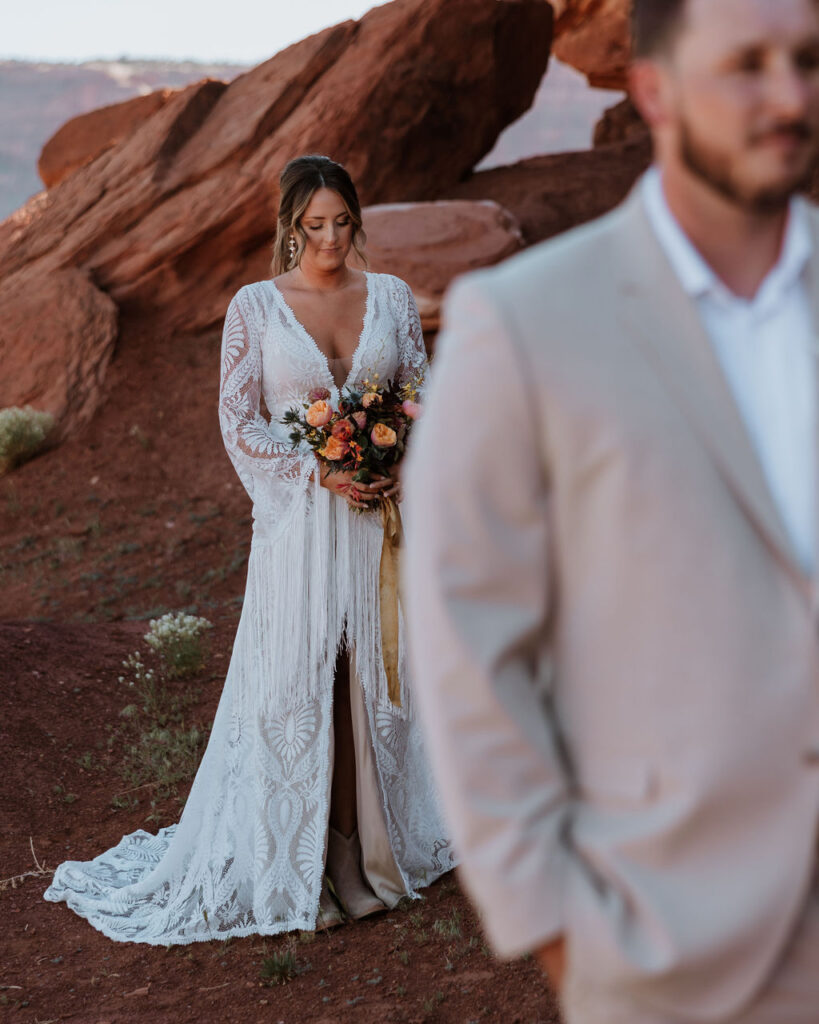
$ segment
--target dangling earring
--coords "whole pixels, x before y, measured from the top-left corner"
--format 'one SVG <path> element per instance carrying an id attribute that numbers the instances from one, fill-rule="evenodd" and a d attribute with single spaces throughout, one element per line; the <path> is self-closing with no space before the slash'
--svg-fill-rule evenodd
<path id="1" fill-rule="evenodd" d="M 296 240 L 294 235 L 291 235 L 289 239 L 288 246 L 289 254 L 291 263 L 295 261 L 296 256 L 297 246 Z"/>

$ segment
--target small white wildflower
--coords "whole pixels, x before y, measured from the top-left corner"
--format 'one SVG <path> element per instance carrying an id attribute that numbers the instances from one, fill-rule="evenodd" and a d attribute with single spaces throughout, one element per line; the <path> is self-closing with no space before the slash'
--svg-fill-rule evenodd
<path id="1" fill-rule="evenodd" d="M 182 677 L 194 674 L 204 666 L 207 650 L 204 634 L 212 628 L 212 624 L 206 619 L 181 612 L 164 614 L 161 618 L 150 621 L 150 630 L 144 637 L 145 641 L 162 660 L 166 674 L 170 677 Z"/>

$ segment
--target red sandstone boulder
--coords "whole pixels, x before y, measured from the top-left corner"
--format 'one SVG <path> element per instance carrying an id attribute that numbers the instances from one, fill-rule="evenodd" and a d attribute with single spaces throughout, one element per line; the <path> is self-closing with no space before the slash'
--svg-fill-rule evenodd
<path id="1" fill-rule="evenodd" d="M 602 116 L 595 126 L 593 141 L 595 147 L 605 146 L 621 142 L 646 140 L 649 135 L 649 128 L 630 99 L 626 98 L 619 103 L 605 110 Z"/>
<path id="2" fill-rule="evenodd" d="M 602 88 L 625 89 L 630 47 L 629 0 L 550 0 L 556 14 L 554 53 L 560 59 L 586 74 L 591 85 Z"/>
<path id="3" fill-rule="evenodd" d="M 606 213 L 624 198 L 651 159 L 650 141 L 646 137 L 583 152 L 536 157 L 513 165 L 480 172 L 454 188 L 447 190 L 442 196 L 465 199 L 491 198 L 511 212 L 520 224 L 526 243 L 539 242 Z"/>
<path id="4" fill-rule="evenodd" d="M 145 95 L 103 107 L 73 118 L 66 122 L 44 146 L 38 161 L 38 172 L 47 188 L 52 188 L 73 172 L 97 158 L 103 152 L 129 136 L 148 118 L 165 104 L 172 93 L 170 89 L 162 89 Z"/>
<path id="5" fill-rule="evenodd" d="M 28 405 L 55 415 L 63 434 L 78 423 L 89 418 L 97 406 L 105 373 L 113 353 L 118 331 L 118 310 L 113 300 L 95 287 L 85 272 L 77 269 L 68 269 L 41 275 L 25 271 L 0 282 L 0 307 L 5 312 L 0 321 L 0 408 Z"/>
<path id="6" fill-rule="evenodd" d="M 366 252 L 371 270 L 395 274 L 409 283 L 417 300 L 425 333 L 432 333 L 438 330 L 442 294 L 454 277 L 469 270 L 499 262 L 522 248 L 523 241 L 519 225 L 513 216 L 494 201 L 455 201 L 391 204 L 367 207 L 364 211 L 364 225 L 367 236 Z"/>

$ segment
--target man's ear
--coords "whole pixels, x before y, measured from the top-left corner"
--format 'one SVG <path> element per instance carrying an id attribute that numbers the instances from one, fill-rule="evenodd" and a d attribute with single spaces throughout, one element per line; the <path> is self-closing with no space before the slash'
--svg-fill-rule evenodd
<path id="1" fill-rule="evenodd" d="M 644 120 L 652 130 L 663 126 L 667 119 L 670 84 L 668 80 L 668 72 L 655 60 L 644 59 L 633 62 L 628 73 L 628 90 L 632 101 Z"/>

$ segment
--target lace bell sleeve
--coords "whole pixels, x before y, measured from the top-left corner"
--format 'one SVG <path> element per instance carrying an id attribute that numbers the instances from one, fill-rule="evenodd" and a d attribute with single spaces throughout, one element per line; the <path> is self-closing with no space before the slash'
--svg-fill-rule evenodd
<path id="1" fill-rule="evenodd" d="M 265 325 L 264 307 L 246 286 L 232 299 L 227 311 L 222 338 L 219 419 L 225 447 L 241 481 L 253 502 L 255 516 L 278 522 L 286 517 L 296 498 L 306 493 L 308 483 L 317 466 L 313 454 L 294 451 L 283 427 L 267 421 L 261 413 L 262 379 L 261 340 Z"/>
<path id="2" fill-rule="evenodd" d="M 411 289 L 405 282 L 395 279 L 400 285 L 398 299 L 399 340 L 398 345 L 399 364 L 398 383 L 404 384 L 416 378 L 424 380 L 427 372 L 428 359 L 424 341 L 419 312 Z"/>

